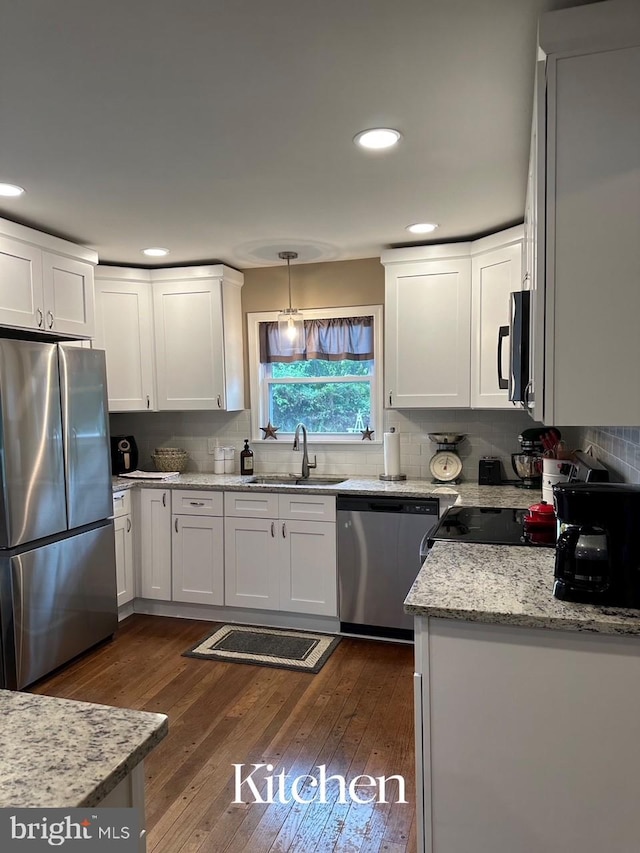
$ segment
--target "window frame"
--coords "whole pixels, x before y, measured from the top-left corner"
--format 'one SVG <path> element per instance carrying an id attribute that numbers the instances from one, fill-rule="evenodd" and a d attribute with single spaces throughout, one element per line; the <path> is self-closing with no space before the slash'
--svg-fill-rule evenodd
<path id="1" fill-rule="evenodd" d="M 371 411 L 375 432 L 371 441 L 363 441 L 360 432 L 349 435 L 342 433 L 309 434 L 308 440 L 310 444 L 338 444 L 369 447 L 373 444 L 382 444 L 383 418 L 383 325 L 383 305 L 377 305 L 336 308 L 301 309 L 305 319 L 326 319 L 373 316 L 374 372 L 370 378 L 359 378 L 355 381 L 368 381 L 371 386 Z M 262 441 L 263 435 L 260 422 L 269 408 L 269 382 L 264 376 L 265 367 L 260 363 L 259 323 L 277 321 L 278 311 L 264 312 L 251 312 L 247 314 L 250 391 L 250 420 L 252 441 Z M 299 384 L 310 384 L 314 382 L 353 382 L 351 377 L 316 377 L 304 380 Z M 284 444 L 293 441 L 293 433 L 278 432 L 278 439 L 284 439 Z M 273 384 L 297 382 L 289 378 L 273 379 Z M 271 446 L 277 443 L 269 439 Z"/>

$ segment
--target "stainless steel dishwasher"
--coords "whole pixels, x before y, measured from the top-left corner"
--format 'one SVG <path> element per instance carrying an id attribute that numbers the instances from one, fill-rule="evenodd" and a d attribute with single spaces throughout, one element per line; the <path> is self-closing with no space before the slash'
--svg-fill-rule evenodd
<path id="1" fill-rule="evenodd" d="M 357 497 L 337 496 L 337 535 L 339 591 L 339 615 L 342 631 L 348 633 L 413 639 L 413 618 L 403 611 L 403 602 L 420 569 L 423 544 L 438 521 L 439 502 L 437 498 L 427 499 L 416 499 L 384 497 Z"/>

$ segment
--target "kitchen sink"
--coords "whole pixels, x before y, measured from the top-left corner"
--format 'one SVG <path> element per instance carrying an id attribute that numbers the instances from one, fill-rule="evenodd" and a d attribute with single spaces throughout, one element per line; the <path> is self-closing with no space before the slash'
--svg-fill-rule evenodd
<path id="1" fill-rule="evenodd" d="M 248 481 L 248 485 L 294 486 L 311 486 L 334 485 L 345 482 L 345 478 L 341 477 L 316 477 L 302 478 L 296 475 L 265 475 L 263 476 L 254 476 Z"/>

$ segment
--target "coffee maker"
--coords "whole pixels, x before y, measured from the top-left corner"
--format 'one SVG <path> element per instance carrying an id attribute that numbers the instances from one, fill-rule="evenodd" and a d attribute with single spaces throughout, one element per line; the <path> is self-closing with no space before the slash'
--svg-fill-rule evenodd
<path id="1" fill-rule="evenodd" d="M 640 607 L 640 537 L 637 530 L 640 513 L 640 487 L 627 484 L 593 483 L 569 483 L 556 484 L 553 488 L 554 500 L 560 531 L 556 548 L 553 596 L 562 600 L 621 607 Z"/>
<path id="2" fill-rule="evenodd" d="M 546 428 L 532 428 L 524 431 L 518 438 L 521 446 L 521 452 L 511 454 L 512 468 L 521 481 L 518 485 L 524 488 L 540 489 L 542 485 L 542 471 L 543 445 L 541 436 Z"/>

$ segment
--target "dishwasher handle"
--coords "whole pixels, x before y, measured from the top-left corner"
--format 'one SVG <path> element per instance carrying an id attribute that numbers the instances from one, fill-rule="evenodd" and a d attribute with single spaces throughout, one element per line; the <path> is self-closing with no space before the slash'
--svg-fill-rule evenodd
<path id="1" fill-rule="evenodd" d="M 337 495 L 336 507 L 338 511 L 367 512 L 432 516 L 439 517 L 439 499 L 435 497 L 414 499 L 385 497 L 379 498 L 373 497 Z"/>

